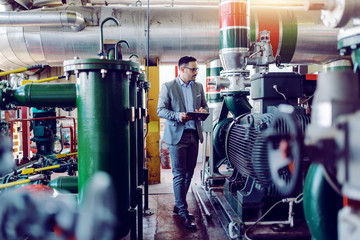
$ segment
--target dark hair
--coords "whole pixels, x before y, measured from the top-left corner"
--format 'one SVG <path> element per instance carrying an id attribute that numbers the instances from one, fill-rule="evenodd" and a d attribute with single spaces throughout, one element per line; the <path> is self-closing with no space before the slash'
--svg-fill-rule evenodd
<path id="1" fill-rule="evenodd" d="M 185 57 L 181 57 L 178 62 L 178 66 L 179 68 L 183 66 L 184 65 L 188 65 L 189 62 L 193 62 L 198 60 L 197 59 L 193 57 L 189 56 L 183 56 Z"/>

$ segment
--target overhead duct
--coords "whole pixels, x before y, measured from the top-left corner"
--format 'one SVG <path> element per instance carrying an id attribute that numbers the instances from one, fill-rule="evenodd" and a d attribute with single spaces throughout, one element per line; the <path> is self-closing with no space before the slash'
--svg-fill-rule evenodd
<path id="1" fill-rule="evenodd" d="M 150 0 L 149 4 L 152 6 L 158 5 L 165 6 L 175 6 L 173 7 L 182 6 L 216 6 L 219 4 L 219 0 L 196 0 L 198 1 L 190 0 Z M 275 7 L 299 7 L 304 8 L 304 0 L 274 0 L 270 1 L 266 0 L 251 0 L 250 5 L 258 7 L 270 7 L 268 6 Z M 111 5 L 141 6 L 139 5 L 142 4 L 142 6 L 146 6 L 148 4 L 148 0 L 135 1 L 137 0 L 106 0 L 106 4 Z M 105 5 L 105 0 L 90 0 L 92 5 Z M 35 0 L 34 6 L 37 1 L 51 1 L 49 0 Z"/>
<path id="2" fill-rule="evenodd" d="M 85 27 L 85 21 L 84 17 L 80 14 L 76 12 L 68 11 L 60 11 L 56 12 L 52 11 L 24 11 L 20 12 L 0 12 L 0 26 L 3 27 L 57 27 L 62 27 L 69 28 L 76 31 L 82 31 Z"/>
<path id="3" fill-rule="evenodd" d="M 34 0 L 33 5 L 34 8 L 48 7 L 61 6 L 63 5 L 62 0 Z"/>
<path id="4" fill-rule="evenodd" d="M 68 60 L 75 57 L 84 58 L 96 58 L 99 50 L 99 22 L 107 17 L 112 16 L 118 19 L 121 27 L 117 27 L 112 23 L 105 23 L 104 28 L 104 36 L 105 44 L 114 44 L 120 40 L 127 40 L 131 47 L 123 51 L 124 56 L 136 53 L 140 59 L 146 58 L 147 8 L 135 7 L 114 8 L 108 7 L 75 7 L 50 8 L 45 11 L 71 11 L 76 12 L 84 16 L 87 27 L 80 32 L 71 32 L 63 28 L 43 26 L 19 27 L 0 27 L 0 69 L 5 70 L 38 64 L 47 64 L 51 66 L 62 66 L 64 60 Z M 152 7 L 150 11 L 150 57 L 152 61 L 158 59 L 163 63 L 176 63 L 180 56 L 187 55 L 193 55 L 202 63 L 219 57 L 219 24 L 218 7 L 200 7 L 194 8 L 188 7 L 174 8 Z M 286 44 L 292 43 L 290 49 L 294 52 L 288 63 L 323 63 L 338 58 L 337 47 L 337 36 L 338 30 L 325 27 L 320 20 L 320 12 L 310 12 L 288 10 L 288 15 L 293 16 L 291 25 L 297 32 L 296 38 L 292 39 L 292 42 L 283 42 L 280 49 L 286 50 Z M 268 15 L 278 15 L 277 11 L 271 8 L 261 10 Z M 257 32 L 260 27 L 255 24 L 250 26 L 252 32 Z M 281 28 L 285 26 L 283 21 L 273 22 Z M 254 12 L 261 11 L 257 7 Z M 35 13 L 39 11 L 29 11 Z"/>

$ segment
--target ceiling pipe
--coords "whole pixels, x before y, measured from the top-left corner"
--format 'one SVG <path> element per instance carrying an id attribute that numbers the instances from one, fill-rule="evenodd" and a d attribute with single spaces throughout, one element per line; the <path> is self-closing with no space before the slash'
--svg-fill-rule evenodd
<path id="1" fill-rule="evenodd" d="M 61 6 L 63 5 L 62 0 L 34 0 L 33 4 L 33 8 L 38 8 L 45 7 L 49 6 L 47 7 Z"/>
<path id="2" fill-rule="evenodd" d="M 146 58 L 146 51 L 147 9 L 143 7 L 125 7 L 121 8 L 107 7 L 77 7 L 50 8 L 45 11 L 71 11 L 80 13 L 84 17 L 87 27 L 81 31 L 65 31 L 61 28 L 41 26 L 21 27 L 0 27 L 0 69 L 7 70 L 38 64 L 46 64 L 52 66 L 63 66 L 63 61 L 75 58 L 97 58 L 100 32 L 99 27 L 101 20 L 111 16 L 119 20 L 119 28 L 112 23 L 107 24 L 104 28 L 104 43 L 113 45 L 120 40 L 126 40 L 131 47 L 123 52 L 124 58 L 135 53 L 142 59 Z M 187 7 L 175 8 L 153 7 L 150 12 L 150 60 L 156 62 L 157 58 L 161 63 L 176 63 L 181 55 L 194 55 L 200 63 L 219 58 L 219 6 L 213 7 L 206 6 L 197 8 Z M 340 56 L 337 51 L 337 29 L 328 28 L 323 25 L 320 18 L 320 12 L 312 12 L 285 10 L 279 14 L 278 10 L 264 8 L 260 9 L 251 9 L 250 32 L 250 41 L 257 41 L 258 32 L 265 29 L 270 31 L 274 54 L 279 53 L 286 63 L 302 64 L 331 62 Z M 29 11 L 33 14 L 39 11 Z"/>
<path id="3" fill-rule="evenodd" d="M 57 12 L 53 11 L 23 11 L 19 12 L 0 12 L 0 26 L 3 27 L 57 27 L 68 28 L 75 31 L 82 31 L 85 27 L 85 20 L 83 16 L 79 13 L 70 11 L 61 11 Z"/>
<path id="4" fill-rule="evenodd" d="M 150 6 L 171 6 L 175 7 L 180 6 L 219 6 L 219 0 L 195 0 L 197 1 L 191 0 L 151 0 L 149 2 Z M 250 3 L 251 7 L 281 7 L 292 8 L 296 7 L 303 8 L 304 6 L 304 0 L 270 0 L 272 1 L 266 0 L 251 0 Z M 91 5 L 100 5 L 104 6 L 105 4 L 112 6 L 112 5 L 116 6 L 120 5 L 129 6 L 139 6 L 140 2 L 144 8 L 148 2 L 147 0 L 135 1 L 137 0 L 90 0 Z M 42 0 L 40 1 L 46 1 Z"/>

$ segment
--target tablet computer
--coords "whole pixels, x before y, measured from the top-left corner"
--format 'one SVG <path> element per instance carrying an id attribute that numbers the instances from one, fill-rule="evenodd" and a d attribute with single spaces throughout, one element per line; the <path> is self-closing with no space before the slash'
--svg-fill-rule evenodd
<path id="1" fill-rule="evenodd" d="M 193 112 L 187 112 L 187 115 L 193 118 L 194 120 L 205 121 L 210 114 L 210 113 Z"/>

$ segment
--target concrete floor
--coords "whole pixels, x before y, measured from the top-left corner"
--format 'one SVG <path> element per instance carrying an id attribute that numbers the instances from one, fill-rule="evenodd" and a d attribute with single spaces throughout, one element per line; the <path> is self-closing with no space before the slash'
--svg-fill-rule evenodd
<path id="1" fill-rule="evenodd" d="M 190 213 L 194 214 L 196 219 L 197 231 L 192 231 L 184 228 L 180 222 L 180 217 L 175 214 L 173 214 L 174 198 L 172 186 L 172 176 L 171 169 L 161 169 L 161 184 L 151 185 L 149 187 L 149 212 L 153 213 L 152 215 L 144 216 L 143 221 L 144 226 L 143 229 L 144 232 L 143 237 L 144 240 L 158 240 L 193 239 L 198 239 L 205 240 L 209 239 L 214 240 L 226 239 L 225 233 L 217 219 L 207 220 L 202 214 L 190 189 L 187 198 Z M 193 178 L 192 185 L 200 185 L 200 177 L 201 163 L 198 163 Z"/>

